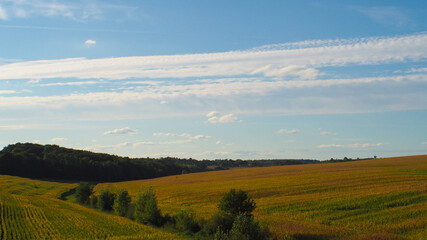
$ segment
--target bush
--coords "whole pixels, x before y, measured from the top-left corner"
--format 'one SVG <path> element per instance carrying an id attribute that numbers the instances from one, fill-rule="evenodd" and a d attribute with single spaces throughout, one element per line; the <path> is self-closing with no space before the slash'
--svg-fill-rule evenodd
<path id="1" fill-rule="evenodd" d="M 267 239 L 268 235 L 266 231 L 262 230 L 258 222 L 254 221 L 254 220 L 253 216 L 244 214 L 239 214 L 235 219 L 233 223 L 232 227 L 229 233 L 229 239 L 232 240 L 262 240 Z"/>
<path id="2" fill-rule="evenodd" d="M 222 232 L 228 232 L 231 230 L 234 220 L 234 216 L 223 213 L 216 213 L 211 219 L 204 227 L 202 232 L 206 235 L 211 235 L 211 236 L 217 233 L 218 229 Z"/>
<path id="3" fill-rule="evenodd" d="M 254 200 L 250 199 L 247 194 L 246 192 L 241 190 L 237 191 L 235 189 L 231 189 L 230 192 L 225 195 L 220 202 L 218 206 L 219 210 L 231 215 L 236 216 L 242 213 L 247 215 L 251 215 L 252 212 L 256 207 Z"/>
<path id="4" fill-rule="evenodd" d="M 129 207 L 131 200 L 131 199 L 127 191 L 125 190 L 119 190 L 114 200 L 113 208 L 116 214 L 120 216 L 126 216 L 128 212 Z"/>
<path id="5" fill-rule="evenodd" d="M 141 223 L 146 224 L 157 226 L 160 226 L 162 223 L 162 219 L 160 211 L 157 206 L 157 201 L 153 192 L 152 188 L 151 187 L 144 193 L 139 193 L 138 197 L 136 202 L 134 215 L 136 220 Z"/>
<path id="6" fill-rule="evenodd" d="M 89 203 L 90 207 L 95 208 L 97 208 L 97 198 L 98 200 L 97 196 L 94 196 L 92 195 L 89 200 Z"/>
<path id="7" fill-rule="evenodd" d="M 175 217 L 175 228 L 180 231 L 183 232 L 190 232 L 195 233 L 199 231 L 200 227 L 196 221 L 194 216 L 194 212 L 190 210 L 181 210 Z"/>
<path id="8" fill-rule="evenodd" d="M 267 229 L 262 229 L 254 219 L 252 212 L 255 209 L 256 205 L 254 201 L 248 197 L 247 193 L 241 190 L 236 191 L 235 189 L 231 189 L 221 200 L 218 206 L 219 212 L 215 215 L 212 218 L 204 227 L 202 232 L 206 236 L 212 236 L 217 240 L 263 240 L 268 238 L 269 234 Z"/>
<path id="9" fill-rule="evenodd" d="M 109 192 L 108 190 L 104 190 L 102 189 L 99 194 L 97 203 L 98 207 L 99 210 L 106 211 L 112 211 L 113 209 L 113 207 L 115 196 L 114 194 Z"/>
<path id="10" fill-rule="evenodd" d="M 79 204 L 88 204 L 89 202 L 89 198 L 92 194 L 93 189 L 92 188 L 89 184 L 88 182 L 80 182 L 76 189 L 76 194 L 75 192 L 76 199 Z"/>

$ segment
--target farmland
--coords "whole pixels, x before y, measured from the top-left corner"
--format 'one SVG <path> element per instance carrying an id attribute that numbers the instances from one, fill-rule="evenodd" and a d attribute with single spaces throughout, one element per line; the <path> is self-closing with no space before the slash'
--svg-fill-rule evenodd
<path id="1" fill-rule="evenodd" d="M 150 186 L 154 188 L 161 210 L 166 213 L 175 214 L 182 208 L 192 208 L 200 218 L 209 218 L 216 210 L 217 204 L 223 194 L 232 188 L 248 191 L 250 196 L 255 199 L 257 206 L 254 216 L 268 227 L 277 239 L 423 239 L 427 234 L 427 155 L 418 156 L 389 158 L 351 162 L 241 169 L 203 173 L 186 174 L 147 180 L 99 184 L 96 189 L 104 188 L 114 190 L 120 188 L 127 189 L 133 197 L 143 188 Z"/>
<path id="2" fill-rule="evenodd" d="M 76 184 L 57 183 L 32 180 L 28 179 L 2 175 L 0 178 L 0 239 L 108 239 L 179 239 L 179 237 L 169 233 L 165 233 L 157 229 L 143 225 L 137 223 L 128 219 L 115 216 L 82 206 L 57 199 L 54 197 L 59 193 L 74 187 Z"/>

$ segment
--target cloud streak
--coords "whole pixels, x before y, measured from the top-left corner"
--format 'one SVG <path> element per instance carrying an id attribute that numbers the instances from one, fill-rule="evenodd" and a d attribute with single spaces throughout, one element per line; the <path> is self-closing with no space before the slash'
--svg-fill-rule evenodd
<path id="1" fill-rule="evenodd" d="M 136 134 L 139 132 L 136 130 L 134 130 L 128 127 L 124 127 L 126 128 L 116 129 L 104 132 L 103 135 L 124 135 L 126 134 L 131 135 Z"/>
<path id="2" fill-rule="evenodd" d="M 225 76 L 234 76 L 260 74 L 265 77 L 283 77 L 287 75 L 294 75 L 305 78 L 313 78 L 320 74 L 316 68 L 330 66 L 344 66 L 350 64 L 368 65 L 394 62 L 415 61 L 427 57 L 427 34 L 416 34 L 414 35 L 386 38 L 378 38 L 362 39 L 350 44 L 314 47 L 312 48 L 267 50 L 261 51 L 252 50 L 201 54 L 158 56 L 125 57 L 115 58 L 93 59 L 78 58 L 32 61 L 8 64 L 0 66 L 0 79 L 65 78 L 91 79 L 100 78 L 113 80 L 135 78 L 179 78 Z"/>
<path id="3" fill-rule="evenodd" d="M 205 116 L 208 117 L 208 122 L 211 123 L 231 123 L 237 121 L 237 117 L 233 114 L 222 114 L 216 111 L 212 111 Z"/>
<path id="4" fill-rule="evenodd" d="M 301 131 L 298 129 L 289 130 L 283 129 L 281 129 L 277 131 L 277 134 L 281 134 L 290 135 L 297 134 Z"/>
<path id="5" fill-rule="evenodd" d="M 337 148 L 345 148 L 356 149 L 378 147 L 385 145 L 381 142 L 378 143 L 357 143 L 344 145 L 338 144 L 325 144 L 319 145 L 316 147 L 320 149 Z"/>

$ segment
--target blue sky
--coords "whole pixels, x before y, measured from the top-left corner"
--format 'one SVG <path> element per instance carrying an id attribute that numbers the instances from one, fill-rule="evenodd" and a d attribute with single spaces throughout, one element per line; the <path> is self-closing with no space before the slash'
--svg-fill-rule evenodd
<path id="1" fill-rule="evenodd" d="M 427 14 L 427 3 L 420 1 L 127 1 L 0 0 L 0 146 L 21 142 L 51 144 L 134 157 L 158 157 L 165 156 L 190 157 L 198 159 L 329 158 L 415 155 L 427 153 Z"/>

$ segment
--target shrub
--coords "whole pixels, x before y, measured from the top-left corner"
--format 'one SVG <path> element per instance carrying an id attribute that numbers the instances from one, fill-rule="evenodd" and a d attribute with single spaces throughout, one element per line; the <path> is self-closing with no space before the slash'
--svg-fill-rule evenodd
<path id="1" fill-rule="evenodd" d="M 229 233 L 229 239 L 232 240 L 260 240 L 267 239 L 268 235 L 266 231 L 262 230 L 258 222 L 254 221 L 254 220 L 253 216 L 244 214 L 239 214 L 235 219 L 233 223 L 232 227 Z"/>
<path id="2" fill-rule="evenodd" d="M 91 186 L 90 186 L 88 182 L 80 182 L 76 189 L 76 193 L 75 194 L 77 202 L 81 204 L 85 204 L 89 203 L 89 197 L 91 196 L 93 192 L 91 191 L 93 190 Z"/>
<path id="3" fill-rule="evenodd" d="M 231 215 L 236 216 L 242 213 L 245 214 L 250 215 L 252 212 L 256 207 L 254 200 L 250 199 L 245 191 L 240 190 L 236 191 L 235 189 L 231 189 L 230 192 L 225 195 L 220 202 L 218 206 L 219 210 Z"/>
<path id="4" fill-rule="evenodd" d="M 139 193 L 138 197 L 136 202 L 134 215 L 136 220 L 141 223 L 146 224 L 148 224 L 156 226 L 160 226 L 162 222 L 161 214 L 160 211 L 157 206 L 157 201 L 153 192 L 152 188 L 151 187 L 144 193 Z"/>
<path id="5" fill-rule="evenodd" d="M 222 232 L 228 232 L 231 230 L 234 220 L 234 216 L 223 213 L 216 213 L 211 219 L 204 227 L 202 232 L 206 235 L 215 235 L 219 228 Z"/>
<path id="6" fill-rule="evenodd" d="M 114 194 L 109 192 L 108 190 L 103 190 L 103 188 L 100 192 L 99 196 L 97 201 L 98 209 L 104 211 L 109 211 L 113 210 L 113 207 L 115 196 Z"/>
<path id="7" fill-rule="evenodd" d="M 98 200 L 97 196 L 94 196 L 92 195 L 89 200 L 89 203 L 90 207 L 95 208 L 97 208 L 97 198 Z"/>
<path id="8" fill-rule="evenodd" d="M 129 207 L 131 200 L 131 199 L 127 191 L 125 190 L 119 190 L 114 200 L 113 208 L 116 214 L 120 216 L 126 216 L 128 212 Z"/>
<path id="9" fill-rule="evenodd" d="M 199 231 L 200 227 L 196 221 L 194 216 L 194 212 L 190 210 L 186 210 L 182 209 L 175 217 L 175 228 L 180 231 L 183 232 L 190 232 L 194 233 Z"/>

